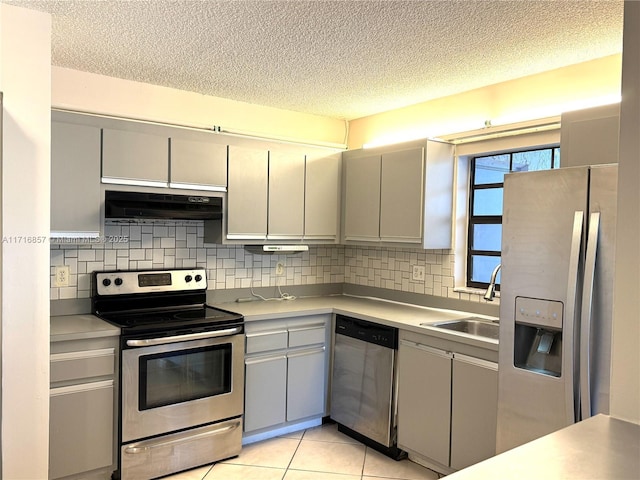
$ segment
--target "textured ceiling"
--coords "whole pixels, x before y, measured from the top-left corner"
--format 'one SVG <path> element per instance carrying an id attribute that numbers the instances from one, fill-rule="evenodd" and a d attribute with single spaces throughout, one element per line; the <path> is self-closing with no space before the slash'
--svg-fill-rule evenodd
<path id="1" fill-rule="evenodd" d="M 49 12 L 53 15 L 52 61 L 54 65 L 252 103 L 339 118 L 352 119 L 620 52 L 622 47 L 623 0 L 521 0 L 517 1 L 469 0 L 360 1 L 124 0 L 1 0 L 6 3 Z"/>

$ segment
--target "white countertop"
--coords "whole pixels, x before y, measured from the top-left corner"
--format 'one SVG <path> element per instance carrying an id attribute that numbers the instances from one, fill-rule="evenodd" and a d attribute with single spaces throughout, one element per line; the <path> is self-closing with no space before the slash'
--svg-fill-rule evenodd
<path id="1" fill-rule="evenodd" d="M 50 317 L 50 337 L 52 342 L 116 336 L 120 336 L 120 329 L 106 322 L 91 314 L 74 315 L 54 316 Z"/>
<path id="2" fill-rule="evenodd" d="M 419 324 L 466 318 L 471 316 L 483 318 L 489 320 L 498 320 L 494 317 L 466 312 L 424 307 L 366 297 L 359 297 L 344 295 L 298 298 L 294 300 L 283 300 L 222 303 L 213 306 L 242 314 L 247 322 L 270 319 L 307 315 L 337 313 L 396 327 L 402 329 L 450 340 L 454 339 L 472 345 L 497 351 L 499 341 L 452 331 L 447 331 L 432 327 L 424 327 Z"/>
<path id="3" fill-rule="evenodd" d="M 497 351 L 499 341 L 457 332 L 422 326 L 419 324 L 458 319 L 472 316 L 493 320 L 497 318 L 465 312 L 424 307 L 366 297 L 359 297 L 344 295 L 298 298 L 294 300 L 285 300 L 220 303 L 213 306 L 242 314 L 247 322 L 278 318 L 284 318 L 320 314 L 342 314 L 444 339 L 457 341 L 474 346 Z M 120 335 L 120 329 L 90 314 L 51 316 L 51 341 L 60 341 Z"/>
<path id="4" fill-rule="evenodd" d="M 640 478 L 640 426 L 603 415 L 598 415 L 508 451 L 448 476 L 446 480 L 489 480 L 504 479 L 533 480 L 547 479 L 578 480 L 636 480 Z"/>

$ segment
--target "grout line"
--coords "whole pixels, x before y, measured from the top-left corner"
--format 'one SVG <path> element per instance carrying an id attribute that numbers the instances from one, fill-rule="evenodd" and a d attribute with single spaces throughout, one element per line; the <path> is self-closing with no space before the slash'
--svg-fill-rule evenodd
<path id="1" fill-rule="evenodd" d="M 305 429 L 303 433 L 300 437 L 298 441 L 298 445 L 297 445 L 291 458 L 284 471 L 284 473 L 282 479 L 284 480 L 291 465 L 295 456 L 299 449 L 305 434 L 306 434 L 307 429 Z"/>

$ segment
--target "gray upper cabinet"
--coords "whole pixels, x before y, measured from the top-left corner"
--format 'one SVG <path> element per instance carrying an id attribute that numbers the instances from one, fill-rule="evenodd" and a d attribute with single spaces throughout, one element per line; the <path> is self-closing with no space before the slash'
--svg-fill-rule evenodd
<path id="1" fill-rule="evenodd" d="M 229 147 L 227 239 L 231 241 L 241 240 L 255 243 L 285 241 L 337 242 L 339 228 L 340 152 L 296 146 L 263 143 L 258 145 Z"/>
<path id="2" fill-rule="evenodd" d="M 453 203 L 453 145 L 428 139 L 405 144 L 368 150 L 356 150 L 344 153 L 344 242 L 369 242 L 416 245 L 428 249 L 451 248 L 452 209 Z"/>
<path id="3" fill-rule="evenodd" d="M 304 231 L 305 177 L 305 156 L 303 151 L 280 151 L 276 150 L 269 153 L 268 208 L 268 233 L 267 238 L 271 240 L 302 239 Z"/>
<path id="4" fill-rule="evenodd" d="M 381 155 L 352 156 L 347 151 L 344 155 L 345 182 L 344 187 L 345 191 L 344 212 L 344 235 L 345 241 L 379 241 L 380 190 L 381 162 Z"/>
<path id="5" fill-rule="evenodd" d="M 231 145 L 229 149 L 228 167 L 227 224 L 227 239 L 232 240 L 266 240 L 267 230 L 268 183 L 268 163 L 269 155 L 268 150 L 259 148 L 243 147 Z"/>
<path id="6" fill-rule="evenodd" d="M 162 187 L 167 187 L 169 182 L 169 136 L 133 130 L 124 130 L 108 128 L 104 128 L 102 134 L 102 183 L 110 183 L 129 184 Z M 125 129 L 129 125 L 125 122 L 121 123 Z"/>
<path id="7" fill-rule="evenodd" d="M 309 240 L 323 240 L 334 242 L 338 241 L 340 202 L 340 173 L 341 157 L 340 153 L 314 153 L 307 154 L 306 161 L 304 215 L 304 239 Z"/>
<path id="8" fill-rule="evenodd" d="M 618 163 L 618 156 L 620 105 L 614 104 L 563 113 L 561 119 L 561 166 L 565 167 L 614 163 Z"/>
<path id="9" fill-rule="evenodd" d="M 205 133 L 199 134 L 193 133 L 187 137 L 172 136 L 170 146 L 170 187 L 194 189 L 209 191 L 227 191 L 227 143 L 216 143 L 210 134 Z"/>
<path id="10" fill-rule="evenodd" d="M 382 154 L 380 198 L 380 240 L 385 242 L 420 243 L 422 238 L 422 215 L 423 193 L 422 182 L 423 176 L 423 148 L 419 147 L 410 149 Z"/>
<path id="11" fill-rule="evenodd" d="M 101 231 L 100 208 L 100 131 L 98 127 L 73 123 L 73 118 L 54 111 L 51 134 L 51 237 L 56 238 L 94 238 L 99 236 Z"/>

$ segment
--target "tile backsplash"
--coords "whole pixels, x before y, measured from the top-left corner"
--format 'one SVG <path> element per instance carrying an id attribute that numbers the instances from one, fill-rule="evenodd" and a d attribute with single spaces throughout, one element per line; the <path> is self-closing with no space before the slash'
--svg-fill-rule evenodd
<path id="1" fill-rule="evenodd" d="M 206 268 L 209 288 L 222 289 L 336 283 L 347 283 L 480 302 L 482 296 L 454 291 L 454 256 L 451 250 L 427 250 L 403 248 L 361 247 L 334 245 L 310 246 L 309 251 L 293 255 L 259 255 L 248 252 L 241 246 L 204 244 L 204 227 L 201 221 L 155 221 L 146 223 L 107 222 L 103 237 L 87 243 L 73 244 L 60 243 L 51 246 L 50 295 L 51 300 L 85 298 L 91 295 L 91 272 L 117 269 Z M 68 286 L 56 286 L 55 266 L 69 266 Z M 425 281 L 412 281 L 412 265 L 423 265 L 425 269 Z M 275 273 L 277 262 L 285 263 L 285 273 L 279 276 Z"/>

